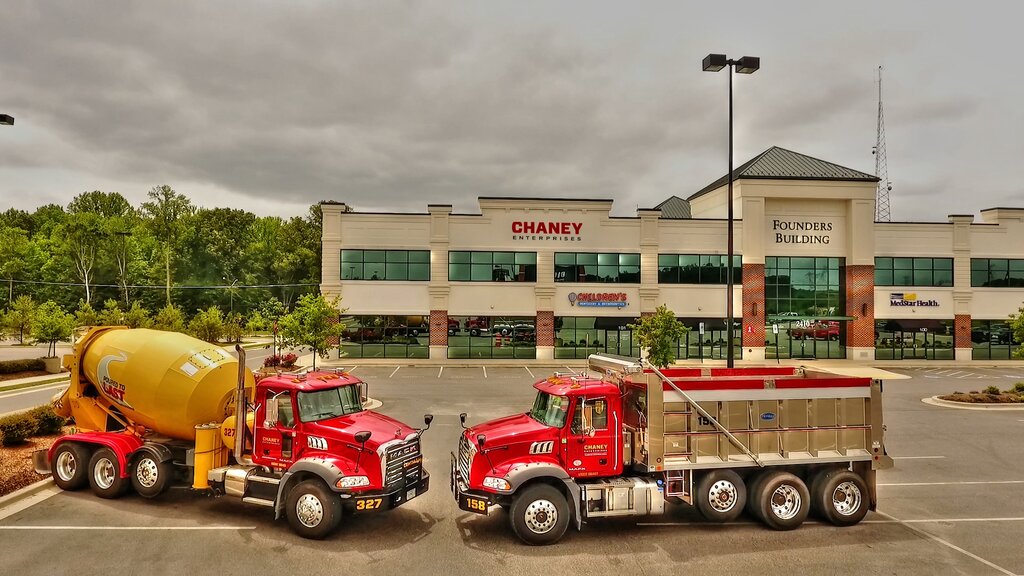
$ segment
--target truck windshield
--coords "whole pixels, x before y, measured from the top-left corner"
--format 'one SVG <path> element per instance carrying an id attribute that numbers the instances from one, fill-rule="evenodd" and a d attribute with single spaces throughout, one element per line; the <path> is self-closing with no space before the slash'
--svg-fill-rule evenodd
<path id="1" fill-rule="evenodd" d="M 564 396 L 557 396 L 542 392 L 538 392 L 532 409 L 529 413 L 530 417 L 545 425 L 557 428 L 561 428 L 564 424 L 566 420 L 569 403 L 569 399 Z"/>
<path id="2" fill-rule="evenodd" d="M 359 387 L 351 385 L 321 390 L 313 392 L 299 392 L 298 397 L 299 419 L 303 422 L 309 422 L 338 417 L 362 411 L 362 406 L 359 395 Z"/>

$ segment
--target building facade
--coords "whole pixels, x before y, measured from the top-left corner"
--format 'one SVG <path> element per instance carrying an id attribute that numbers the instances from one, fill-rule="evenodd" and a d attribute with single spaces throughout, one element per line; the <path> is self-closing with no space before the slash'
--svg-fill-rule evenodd
<path id="1" fill-rule="evenodd" d="M 322 293 L 341 296 L 346 334 L 341 349 L 349 357 L 571 359 L 597 352 L 640 355 L 629 325 L 664 303 L 691 329 L 676 350 L 680 359 L 721 359 L 726 349 L 727 181 L 724 177 L 685 199 L 674 197 L 630 217 L 611 217 L 612 200 L 480 197 L 480 214 L 456 214 L 449 205 L 428 205 L 425 213 L 353 213 L 343 204 L 323 204 Z M 780 148 L 771 148 L 737 169 L 733 188 L 735 220 L 734 292 L 736 357 L 749 362 L 791 358 L 832 358 L 864 361 L 915 359 L 1010 359 L 1015 348 L 1007 317 L 1024 303 L 1024 208 L 982 209 L 980 223 L 971 216 L 951 215 L 946 222 L 923 223 L 873 222 L 876 177 Z"/>

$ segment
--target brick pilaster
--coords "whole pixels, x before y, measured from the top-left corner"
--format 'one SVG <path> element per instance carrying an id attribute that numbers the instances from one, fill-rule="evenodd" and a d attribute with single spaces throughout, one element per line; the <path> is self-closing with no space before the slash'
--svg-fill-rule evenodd
<path id="1" fill-rule="evenodd" d="M 875 320 L 874 315 L 874 265 L 847 265 L 845 269 L 846 291 L 846 315 L 856 318 L 848 322 L 847 328 L 846 343 L 847 347 L 866 348 L 874 347 Z"/>
<path id="2" fill-rule="evenodd" d="M 536 318 L 536 344 L 538 347 L 543 346 L 554 346 L 555 339 L 554 322 L 554 311 L 538 311 Z"/>
<path id="3" fill-rule="evenodd" d="M 766 318 L 765 303 L 765 264 L 751 264 L 743 263 L 742 268 L 742 346 L 746 348 L 759 347 L 764 347 Z"/>
<path id="4" fill-rule="evenodd" d="M 448 340 L 448 315 L 447 310 L 431 310 L 430 317 L 429 346 L 447 346 Z"/>
<path id="5" fill-rule="evenodd" d="M 954 344 L 955 348 L 968 349 L 972 348 L 971 334 L 972 326 L 972 318 L 970 314 L 956 314 L 954 324 Z"/>

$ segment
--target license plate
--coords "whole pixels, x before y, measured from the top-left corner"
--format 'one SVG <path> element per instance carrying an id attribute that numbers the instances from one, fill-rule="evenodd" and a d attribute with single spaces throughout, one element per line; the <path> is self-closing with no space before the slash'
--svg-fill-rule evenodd
<path id="1" fill-rule="evenodd" d="M 489 502 L 485 499 L 465 494 L 460 494 L 460 499 L 459 503 L 461 509 L 475 513 L 485 515 L 488 513 L 488 506 Z"/>
<path id="2" fill-rule="evenodd" d="M 416 497 L 416 489 L 414 488 L 409 490 L 408 490 L 406 494 L 406 501 L 410 500 Z"/>

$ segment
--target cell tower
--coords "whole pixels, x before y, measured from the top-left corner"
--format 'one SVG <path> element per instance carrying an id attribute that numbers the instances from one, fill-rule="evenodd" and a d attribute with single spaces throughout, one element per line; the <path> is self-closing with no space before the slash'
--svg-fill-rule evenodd
<path id="1" fill-rule="evenodd" d="M 879 178 L 876 191 L 876 207 L 875 222 L 887 222 L 891 220 L 890 200 L 889 196 L 892 186 L 888 178 L 883 106 L 882 97 L 882 66 L 878 66 L 878 102 L 877 125 L 876 144 L 871 152 L 875 155 L 875 175 Z"/>

